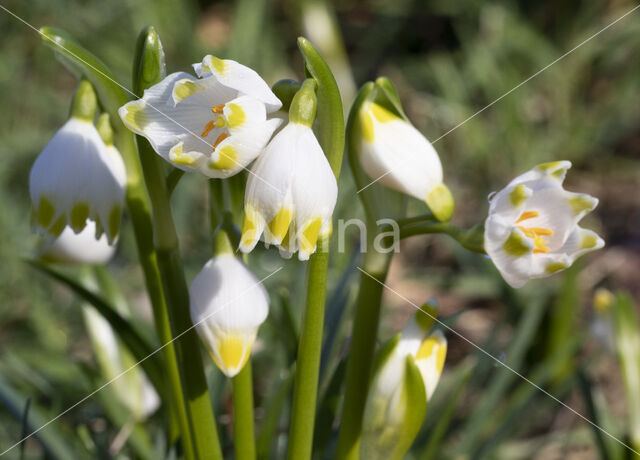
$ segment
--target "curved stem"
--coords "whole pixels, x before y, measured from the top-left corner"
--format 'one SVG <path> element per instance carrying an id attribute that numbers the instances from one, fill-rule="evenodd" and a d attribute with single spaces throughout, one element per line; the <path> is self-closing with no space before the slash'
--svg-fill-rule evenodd
<path id="1" fill-rule="evenodd" d="M 457 241 L 463 247 L 471 251 L 481 253 L 485 253 L 483 243 L 484 230 L 482 225 L 477 225 L 468 230 L 464 230 L 449 223 L 431 222 L 425 222 L 415 225 L 410 225 L 400 226 L 400 239 L 402 239 L 417 235 L 438 233 L 448 235 Z"/>
<path id="2" fill-rule="evenodd" d="M 430 212 L 428 212 L 423 214 L 411 217 L 400 219 L 397 220 L 397 224 L 401 227 L 413 224 L 425 222 L 438 222 L 434 215 Z"/>
<path id="3" fill-rule="evenodd" d="M 234 434 L 235 460 L 256 460 L 256 452 L 254 428 L 254 408 L 252 376 L 251 359 L 249 359 L 242 370 L 232 379 L 233 389 L 234 429 Z"/>

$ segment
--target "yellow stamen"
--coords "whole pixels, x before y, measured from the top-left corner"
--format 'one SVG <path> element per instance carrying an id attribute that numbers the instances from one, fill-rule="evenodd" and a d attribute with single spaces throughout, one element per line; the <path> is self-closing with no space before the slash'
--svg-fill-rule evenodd
<path id="1" fill-rule="evenodd" d="M 526 211 L 521 214 L 521 215 L 515 223 L 519 223 L 525 220 L 537 217 L 540 215 L 537 211 Z"/>
<path id="2" fill-rule="evenodd" d="M 225 105 L 224 104 L 220 104 L 220 105 L 213 106 L 211 109 L 213 113 L 220 114 L 222 114 Z"/>
<path id="3" fill-rule="evenodd" d="M 542 253 L 547 253 L 551 250 L 546 244 L 545 236 L 551 236 L 554 234 L 553 230 L 540 227 L 526 227 L 519 225 L 515 226 L 522 231 L 526 237 L 533 239 L 534 245 L 533 254 Z M 516 224 L 529 219 L 540 216 L 537 211 L 524 211 L 516 222 Z"/>
<path id="4" fill-rule="evenodd" d="M 227 133 L 221 133 L 213 144 L 213 150 L 215 150 L 218 145 L 230 135 Z"/>
<path id="5" fill-rule="evenodd" d="M 203 131 L 201 135 L 203 138 L 208 136 L 211 131 L 215 128 L 215 124 L 213 120 L 211 121 L 209 121 L 205 126 Z"/>

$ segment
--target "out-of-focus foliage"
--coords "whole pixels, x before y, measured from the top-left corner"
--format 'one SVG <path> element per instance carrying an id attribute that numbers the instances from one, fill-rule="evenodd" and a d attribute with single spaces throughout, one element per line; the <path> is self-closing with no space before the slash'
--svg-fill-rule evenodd
<path id="1" fill-rule="evenodd" d="M 253 66 L 270 84 L 300 68 L 295 39 L 303 33 L 322 41 L 322 32 L 337 26 L 343 40 L 319 46 L 336 72 L 348 108 L 354 85 L 386 74 L 396 84 L 410 120 L 434 142 L 458 205 L 453 221 L 469 226 L 484 218 L 487 194 L 535 164 L 552 159 L 569 159 L 576 165 L 568 185 L 602 198 L 591 222 L 608 243 L 606 250 L 550 282 L 534 282 L 518 293 L 508 289 L 486 259 L 455 247 L 446 240 L 421 237 L 406 241 L 390 275 L 390 285 L 419 304 L 433 294 L 441 300 L 443 317 L 463 312 L 450 321 L 454 327 L 503 362 L 622 439 L 631 435 L 622 398 L 623 382 L 615 355 L 592 329 L 591 294 L 597 285 L 626 289 L 638 299 L 640 268 L 640 141 L 640 77 L 640 11 L 630 15 L 453 131 L 448 132 L 632 8 L 632 1 L 575 3 L 544 2 L 346 1 L 239 0 L 235 2 L 161 0 L 109 1 L 40 0 L 4 2 L 5 6 L 37 28 L 46 24 L 63 28 L 110 66 L 119 82 L 130 89 L 130 66 L 137 34 L 144 25 L 153 24 L 164 42 L 169 71 L 186 70 L 209 52 Z M 53 417 L 102 384 L 82 323 L 82 300 L 26 265 L 22 259 L 31 255 L 37 239 L 29 233 L 28 172 L 36 156 L 66 118 L 76 79 L 55 60 L 36 32 L 0 10 L 0 229 L 0 449 L 15 443 L 24 431 L 21 419 L 27 397 L 31 402 L 26 432 Z M 624 448 L 458 337 L 451 336 L 444 374 L 410 458 L 563 458 L 582 448 L 593 454 L 624 458 Z M 286 443 L 286 429 L 304 274 L 295 261 L 271 280 L 272 311 L 256 345 L 255 363 L 258 450 L 263 458 L 282 458 Z M 113 442 L 128 421 L 123 409 L 105 395 L 89 400 L 26 444 L 26 458 L 40 458 L 43 451 L 63 459 L 72 450 L 78 458 L 132 452 L 144 457 L 149 435 L 159 453 L 169 441 L 158 435 L 166 422 L 160 414 L 145 425 L 146 435 L 137 424 L 125 446 Z M 331 458 L 335 448 L 334 426 L 352 301 L 356 289 L 352 254 L 336 254 L 332 261 L 316 438 L 317 458 Z M 207 190 L 202 178 L 186 175 L 178 185 L 172 201 L 189 281 L 209 257 Z M 131 234 L 125 222 L 117 256 L 109 267 L 129 304 L 142 320 L 150 319 Z M 229 387 L 215 367 L 210 366 L 210 383 L 225 452 L 230 454 Z M 386 340 L 412 311 L 412 307 L 389 292 L 385 298 L 380 340 Z M 342 176 L 336 218 L 362 215 L 351 179 L 347 172 Z M 259 277 L 281 265 L 278 255 L 260 249 L 249 258 Z M 421 204 L 412 201 L 410 207 L 419 212 Z M 8 458 L 18 458 L 18 448 Z"/>

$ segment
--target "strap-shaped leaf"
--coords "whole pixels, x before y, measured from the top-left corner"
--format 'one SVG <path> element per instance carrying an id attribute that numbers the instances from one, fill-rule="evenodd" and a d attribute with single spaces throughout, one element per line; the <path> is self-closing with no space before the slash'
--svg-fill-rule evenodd
<path id="1" fill-rule="evenodd" d="M 119 314 L 115 308 L 99 296 L 83 286 L 71 277 L 37 261 L 27 261 L 30 265 L 69 288 L 81 298 L 96 308 L 103 317 L 107 320 L 123 342 L 143 368 L 159 393 L 162 394 L 164 376 L 157 355 L 153 354 L 154 349 L 132 325 Z"/>
<path id="2" fill-rule="evenodd" d="M 21 394 L 7 382 L 0 377 L 0 402 L 19 423 L 23 423 L 25 428 L 25 433 L 22 437 L 29 435 L 39 428 L 44 426 L 50 418 L 41 413 L 32 403 L 28 412 L 26 421 L 23 419 L 25 414 L 24 409 L 27 402 L 27 398 Z M 44 451 L 47 458 L 57 459 L 88 458 L 88 453 L 80 451 L 80 445 L 69 446 L 64 439 L 70 439 L 69 435 L 65 436 L 58 431 L 56 426 L 53 424 L 33 435 L 40 443 Z M 7 453 L 12 452 L 5 450 L 12 446 L 4 446 L 0 449 L 0 453 Z M 16 451 L 11 454 L 16 456 L 10 458 L 17 458 L 18 446 L 15 446 Z M 16 442 L 20 440 L 16 438 Z"/>
<path id="3" fill-rule="evenodd" d="M 406 357 L 405 367 L 404 391 L 406 398 L 406 408 L 404 426 L 393 453 L 390 460 L 402 460 L 416 438 L 424 420 L 427 408 L 427 401 L 425 388 L 421 373 L 416 364 L 413 356 L 410 355 Z"/>
<path id="4" fill-rule="evenodd" d="M 305 60 L 306 71 L 316 80 L 318 86 L 317 91 L 318 104 L 317 119 L 319 126 L 319 142 L 323 149 L 336 178 L 339 178 L 344 148 L 344 116 L 341 97 L 336 81 L 326 62 L 311 43 L 305 37 L 298 37 L 298 46 Z"/>
<path id="5" fill-rule="evenodd" d="M 130 99 L 129 95 L 116 81 L 113 75 L 102 61 L 84 48 L 65 31 L 52 27 L 42 27 L 40 31 L 46 44 L 52 48 L 61 58 L 62 62 L 74 73 L 82 75 L 92 83 L 98 93 L 100 101 L 113 117 L 119 107 L 123 105 Z"/>

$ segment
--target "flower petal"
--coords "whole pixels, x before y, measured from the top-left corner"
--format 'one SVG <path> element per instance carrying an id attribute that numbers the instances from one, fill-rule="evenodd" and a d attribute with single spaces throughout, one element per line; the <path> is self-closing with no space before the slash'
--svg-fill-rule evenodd
<path id="1" fill-rule="evenodd" d="M 211 55 L 206 55 L 202 63 L 194 64 L 193 66 L 198 76 L 205 77 L 212 75 L 222 84 L 239 92 L 242 94 L 250 96 L 264 103 L 267 107 L 268 112 L 277 111 L 282 105 L 280 101 L 273 93 L 264 80 L 253 70 L 233 60 L 223 60 Z"/>
<path id="2" fill-rule="evenodd" d="M 427 199 L 429 193 L 433 188 L 442 183 L 442 168 L 440 160 L 434 148 L 420 132 L 408 122 L 399 118 L 378 104 L 372 103 L 367 106 L 361 116 L 363 131 L 363 140 L 360 156 L 360 162 L 363 168 L 372 180 L 379 180 L 383 185 L 415 197 L 423 201 Z"/>

